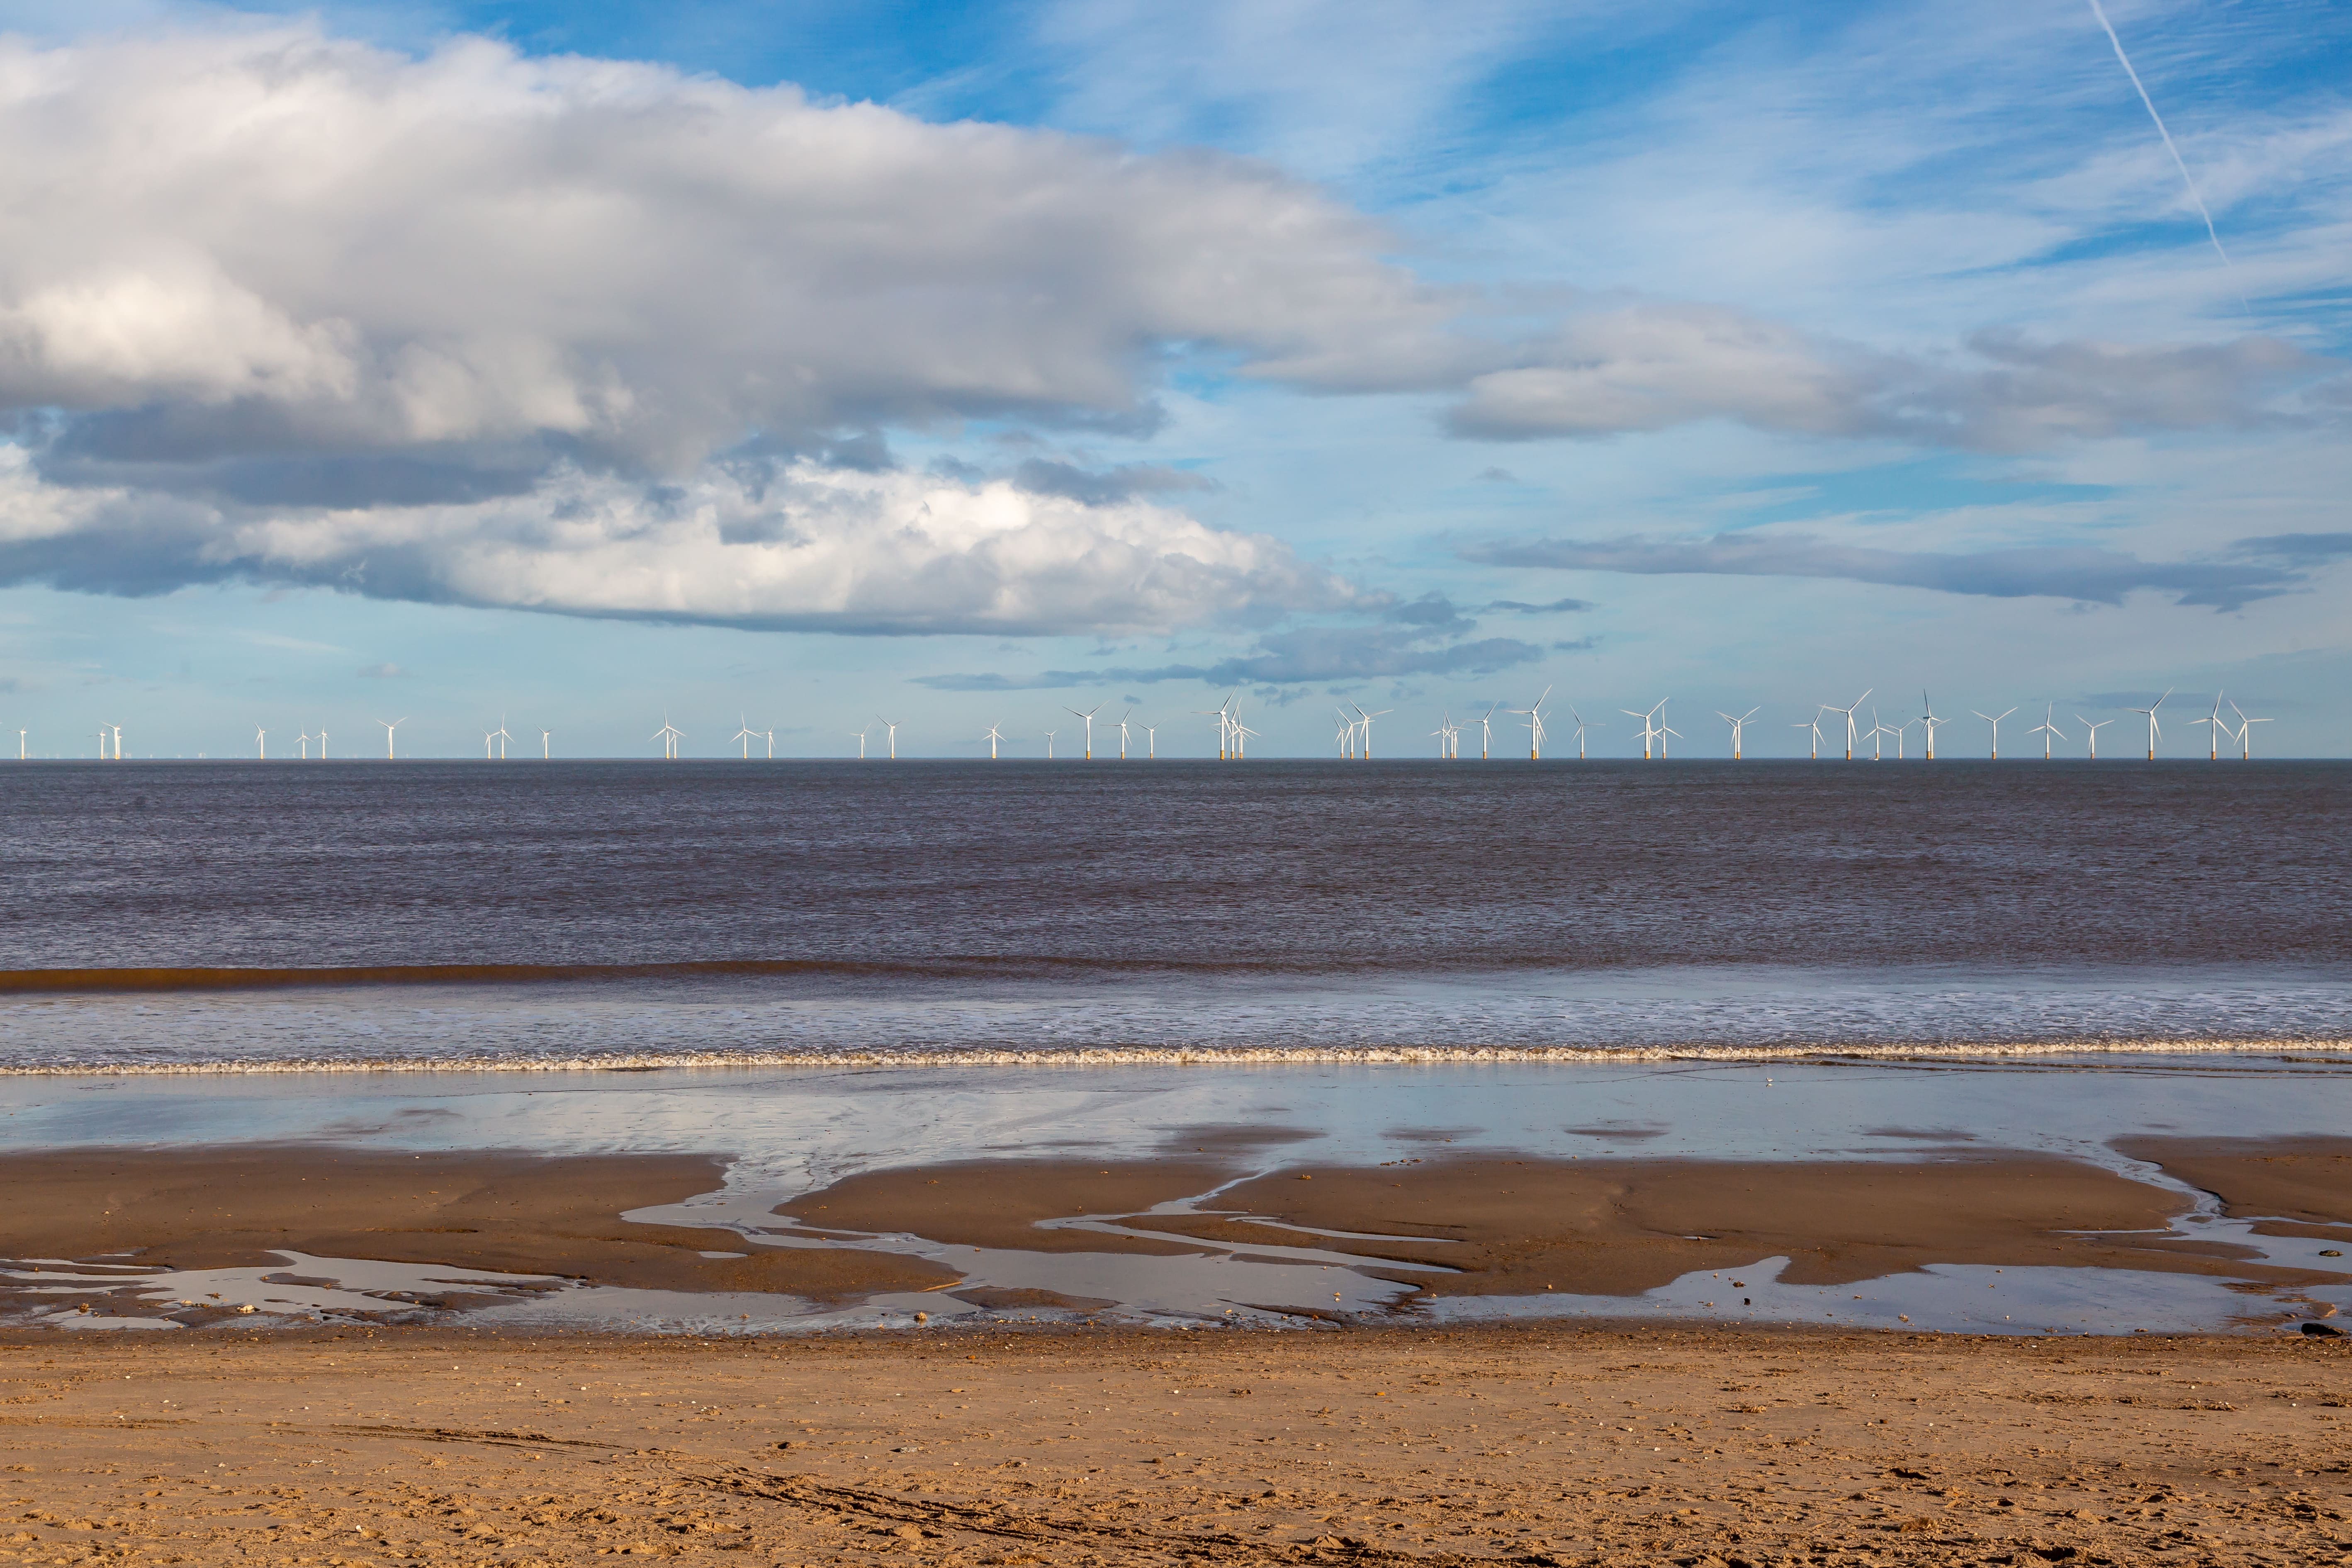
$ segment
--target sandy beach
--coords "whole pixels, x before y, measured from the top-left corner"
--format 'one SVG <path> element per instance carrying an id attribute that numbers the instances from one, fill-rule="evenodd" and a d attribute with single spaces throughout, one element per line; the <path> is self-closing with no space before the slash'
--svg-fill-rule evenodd
<path id="1" fill-rule="evenodd" d="M 740 1563 L 2336 1563 L 2352 1546 L 2352 1352 L 2342 1339 L 2047 1340 L 1558 1326 L 1448 1331 L 942 1332 L 756 1342 L 349 1331 L 286 1337 L 10 1337 L 0 1355 L 0 1562 L 582 1564 L 622 1554 Z"/>
<path id="2" fill-rule="evenodd" d="M 558 1564 L 629 1554 L 777 1563 L 1101 1564 L 1137 1563 L 2336 1563 L 2352 1551 L 2352 1341 L 2279 1311 L 2308 1277 L 2168 1227 L 2193 1197 L 2076 1161 L 1951 1150 L 1898 1161 L 1414 1159 L 1379 1168 L 1266 1165 L 1203 1131 L 1187 1157 L 1115 1163 L 1009 1159 L 872 1170 L 792 1197 L 769 1216 L 807 1246 L 760 1247 L 724 1228 L 620 1217 L 713 1193 L 727 1177 L 723 1157 L 400 1153 L 322 1147 L 52 1152 L 0 1156 L 0 1250 L 17 1261 L 19 1305 L 76 1268 L 282 1267 L 281 1252 L 495 1270 L 678 1292 L 782 1292 L 835 1301 L 892 1289 L 986 1310 L 904 1331 L 719 1337 L 495 1330 L 462 1284 L 425 1301 L 425 1319 L 289 1327 L 202 1300 L 159 1309 L 126 1281 L 72 1291 L 89 1310 L 0 1335 L 0 1562 Z M 1861 1282 L 1950 1262 L 2216 1277 L 2251 1291 L 2242 1333 L 1988 1336 L 1598 1321 L 1447 1327 L 1406 1311 L 1349 1316 L 1293 1310 L 1199 1329 L 1142 1329 L 1045 1289 L 956 1289 L 956 1271 L 879 1244 L 954 1243 L 1063 1258 L 1087 1249 L 1156 1263 L 1236 1244 L 1315 1244 L 1421 1287 L 1407 1301 L 1532 1296 L 1551 1286 L 1632 1300 L 1664 1279 L 1782 1256 L 1807 1279 Z M 2345 1140 L 2262 1146 L 2173 1139 L 2134 1150 L 2237 1212 L 2314 1238 L 2352 1234 Z"/>

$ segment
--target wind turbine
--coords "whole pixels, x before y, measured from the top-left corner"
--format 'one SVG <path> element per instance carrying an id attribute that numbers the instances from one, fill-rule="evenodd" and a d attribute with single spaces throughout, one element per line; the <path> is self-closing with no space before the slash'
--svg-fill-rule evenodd
<path id="1" fill-rule="evenodd" d="M 1538 761 L 1546 733 L 1541 710 L 1552 688 L 1548 686 L 1528 710 L 1506 710 L 1505 711 L 1528 718 L 1530 733 L 1530 761 Z"/>
<path id="2" fill-rule="evenodd" d="M 773 730 L 770 728 L 762 732 L 764 737 L 765 744 L 765 760 L 773 760 Z"/>
<path id="3" fill-rule="evenodd" d="M 1371 745 L 1372 720 L 1394 711 L 1390 710 L 1366 711 L 1352 703 L 1360 716 L 1362 736 L 1362 760 L 1370 760 L 1372 755 Z"/>
<path id="4" fill-rule="evenodd" d="M 2273 721 L 2268 718 L 2254 719 L 2247 717 L 2233 701 L 2230 704 L 2240 719 L 2238 736 L 2242 745 L 2242 760 L 2251 760 L 2250 728 L 2252 723 Z"/>
<path id="5" fill-rule="evenodd" d="M 328 760 L 328 735 L 323 727 L 315 738 L 320 747 L 320 760 Z"/>
<path id="6" fill-rule="evenodd" d="M 1909 721 L 1899 726 L 1895 727 L 1892 731 L 1898 742 L 1898 761 L 1905 760 L 1905 736 L 1911 723 L 1917 721 Z"/>
<path id="7" fill-rule="evenodd" d="M 1234 761 L 1245 761 L 1245 739 L 1258 736 L 1260 732 L 1252 730 L 1236 721 L 1234 726 Z M 1367 758 L 1369 758 L 1369 729 L 1367 734 Z"/>
<path id="8" fill-rule="evenodd" d="M 1851 705 L 1841 710 L 1834 705 L 1821 705 L 1821 710 L 1840 712 L 1845 717 L 1845 761 L 1853 761 L 1856 737 L 1855 711 L 1872 691 L 1867 689 Z"/>
<path id="9" fill-rule="evenodd" d="M 1731 738 L 1734 761 L 1742 761 L 1744 726 L 1759 710 L 1752 707 L 1746 714 L 1736 717 L 1718 710 L 1718 717 L 1726 721 L 1731 727 Z"/>
<path id="10" fill-rule="evenodd" d="M 1219 731 L 1218 757 L 1221 762 L 1227 759 L 1229 736 L 1230 718 L 1228 710 L 1231 700 L 1230 696 L 1225 705 L 1213 710 L 1190 710 L 1196 716 L 1212 716 L 1217 718 Z"/>
<path id="11" fill-rule="evenodd" d="M 1874 752 L 1873 759 L 1874 763 L 1883 761 L 1883 736 L 1888 732 L 1881 721 L 1874 707 L 1873 715 L 1873 725 L 1868 736 L 1873 740 Z"/>
<path id="12" fill-rule="evenodd" d="M 495 737 L 494 732 L 485 732 L 485 753 L 486 761 L 492 760 L 492 752 Z"/>
<path id="13" fill-rule="evenodd" d="M 2000 721 L 2016 710 L 2013 707 L 1998 716 L 1987 714 L 1979 710 L 1970 710 L 1979 717 L 1987 721 L 1991 727 L 1990 759 L 1997 761 L 1999 753 L 1998 747 L 1998 728 Z"/>
<path id="14" fill-rule="evenodd" d="M 1091 720 L 1104 704 L 1098 703 L 1096 710 L 1082 711 L 1066 706 L 1065 710 L 1081 718 L 1085 722 L 1084 760 L 1091 762 Z"/>
<path id="15" fill-rule="evenodd" d="M 1428 734 L 1439 740 L 1440 744 L 1437 754 L 1440 760 L 1445 760 L 1447 756 L 1447 747 L 1450 730 L 1450 715 L 1442 710 L 1440 726 Z"/>
<path id="16" fill-rule="evenodd" d="M 2147 709 L 2126 709 L 2128 710 L 2144 714 L 2148 721 L 2148 737 L 2147 760 L 2153 762 L 2156 757 L 2156 747 L 2161 733 L 2158 717 L 2158 710 L 2168 697 L 2172 689 L 2168 688 L 2156 702 Z"/>
<path id="17" fill-rule="evenodd" d="M 661 741 L 665 746 L 665 761 L 676 761 L 677 742 L 683 739 L 683 733 L 673 727 L 665 717 L 664 725 L 648 739 Z"/>
<path id="18" fill-rule="evenodd" d="M 1003 739 L 998 727 L 992 725 L 982 738 L 991 745 L 991 758 L 992 762 L 998 760 L 998 747 Z"/>
<path id="19" fill-rule="evenodd" d="M 1643 760 L 1652 760 L 1652 746 L 1660 735 L 1661 728 L 1656 722 L 1658 713 L 1668 700 L 1662 700 L 1647 712 L 1625 710 L 1620 711 L 1643 721 Z"/>
<path id="20" fill-rule="evenodd" d="M 1147 760 L 1156 760 L 1156 726 L 1140 726 L 1145 729 L 1147 736 Z"/>
<path id="21" fill-rule="evenodd" d="M 1057 731 L 1050 730 L 1044 732 L 1047 744 L 1047 761 L 1053 761 L 1055 754 L 1054 745 Z"/>
<path id="22" fill-rule="evenodd" d="M 1816 714 L 1808 720 L 1795 723 L 1792 727 L 1811 731 L 1811 750 L 1810 760 L 1817 762 L 1821 740 L 1821 733 L 1818 721 L 1820 710 L 1817 709 Z"/>
<path id="23" fill-rule="evenodd" d="M 2089 760 L 2095 762 L 2097 758 L 2096 744 L 2096 730 L 2116 721 L 2112 720 L 2093 722 L 2078 713 L 2078 721 L 2085 725 L 2089 745 Z"/>
<path id="24" fill-rule="evenodd" d="M 1582 721 L 1579 712 L 1570 706 L 1571 717 L 1575 723 L 1575 737 L 1578 745 L 1580 761 L 1586 761 L 1586 732 L 1588 729 L 1601 727 L 1596 725 L 1588 725 L 1586 721 Z"/>
<path id="25" fill-rule="evenodd" d="M 1343 760 L 1353 760 L 1356 723 L 1342 710 L 1335 708 L 1335 715 L 1338 724 L 1335 733 L 1335 742 L 1339 749 L 1339 754 Z"/>
<path id="26" fill-rule="evenodd" d="M 266 761 L 266 731 L 257 726 L 257 760 Z M 101 739 L 102 746 L 105 731 L 101 729 Z"/>
<path id="27" fill-rule="evenodd" d="M 2220 735 L 2231 732 L 2229 726 L 2219 719 L 2219 710 L 2223 700 L 2223 693 L 2217 691 L 2212 710 L 2209 716 L 2189 721 L 2190 726 L 2204 725 L 2209 727 L 2209 761 L 2218 761 L 2218 742 Z"/>
<path id="28" fill-rule="evenodd" d="M 492 736 L 499 743 L 499 753 L 498 760 L 507 760 L 506 749 L 507 743 L 514 738 L 505 730 L 502 714 L 500 725 Z"/>
<path id="29" fill-rule="evenodd" d="M 551 760 L 551 731 L 542 728 L 542 761 Z"/>
<path id="30" fill-rule="evenodd" d="M 110 725 L 113 743 L 113 760 L 122 760 L 121 742 L 121 727 L 118 725 Z"/>
<path id="31" fill-rule="evenodd" d="M 748 742 L 757 734 L 748 729 L 748 718 L 739 712 L 739 731 L 737 736 L 729 738 L 738 739 L 740 743 L 740 760 L 748 761 Z"/>
<path id="32" fill-rule="evenodd" d="M 884 723 L 886 727 L 887 760 L 895 761 L 895 733 L 898 724 L 877 714 L 877 721 Z"/>
<path id="33" fill-rule="evenodd" d="M 865 727 L 855 733 L 858 745 L 858 757 L 861 762 L 866 759 L 866 744 L 867 731 Z"/>
<path id="34" fill-rule="evenodd" d="M 2042 725 L 2034 727 L 2029 733 L 2042 733 L 2044 737 L 2044 761 L 2051 760 L 2051 748 L 2053 741 L 2064 739 L 2063 732 L 2056 731 L 2052 721 L 2052 704 L 2045 704 L 2045 719 Z"/>
<path id="35" fill-rule="evenodd" d="M 1118 721 L 1118 726 L 1119 736 L 1119 760 L 1123 762 L 1127 760 L 1129 742 L 1129 721 L 1134 710 L 1129 707 Z"/>
<path id="36" fill-rule="evenodd" d="M 1925 733 L 1926 745 L 1925 749 L 1926 760 L 1935 761 L 1935 742 L 1937 727 L 1950 721 L 1934 714 L 1927 694 L 1923 688 L 1923 714 L 1920 721 Z"/>
<path id="37" fill-rule="evenodd" d="M 1491 718 L 1499 706 L 1499 699 L 1479 719 L 1481 730 L 1481 761 L 1488 760 L 1491 742 Z"/>
<path id="38" fill-rule="evenodd" d="M 387 730 L 387 760 L 395 760 L 394 733 L 398 724 L 405 721 L 405 715 L 403 719 L 390 721 L 375 721 Z"/>

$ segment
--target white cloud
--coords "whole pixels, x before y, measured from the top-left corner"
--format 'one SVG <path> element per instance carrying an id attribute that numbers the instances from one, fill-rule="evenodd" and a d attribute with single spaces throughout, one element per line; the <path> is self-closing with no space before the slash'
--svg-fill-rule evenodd
<path id="1" fill-rule="evenodd" d="M 530 59 L 475 38 L 417 60 L 299 29 L 193 31 L 63 49 L 0 46 L 0 402 L 86 410 L 184 402 L 174 437 L 184 447 L 459 442 L 557 434 L 605 455 L 679 471 L 753 429 L 793 440 L 846 426 L 992 414 L 1136 417 L 1146 412 L 1154 345 L 1192 342 L 1252 358 L 1308 352 L 1370 320 L 1442 325 L 1442 305 L 1408 273 L 1381 262 L 1373 226 L 1339 204 L 1263 166 L 1199 153 L 1139 158 L 1103 142 L 979 123 L 932 125 L 875 105 L 816 106 L 790 86 L 756 91 L 653 66 L 575 58 Z"/>
<path id="2" fill-rule="evenodd" d="M 99 488 L 68 490 L 41 483 L 19 452 L 0 461 L 0 576 L 37 576 L 79 587 L 130 593 L 219 576 L 320 584 L 394 597 L 558 612 L 866 633 L 1162 631 L 1187 624 L 1349 606 L 1359 596 L 1339 578 L 1302 563 L 1276 540 L 1222 531 L 1140 500 L 1098 504 L 1022 490 L 1003 480 L 974 484 L 898 472 L 870 474 L 761 462 L 709 467 L 688 484 L 652 487 L 568 468 L 529 494 L 469 504 L 334 509 L 226 509 Z"/>
<path id="3" fill-rule="evenodd" d="M 385 596 L 855 631 L 1128 631 L 1346 604 L 1353 591 L 1263 536 L 1212 528 L 1164 504 L 1174 470 L 1132 462 L 1101 477 L 1040 461 L 1026 479 L 945 480 L 885 471 L 887 431 L 954 432 L 974 418 L 1141 432 L 1170 361 L 1186 353 L 1297 390 L 1454 395 L 1454 430 L 1475 437 L 1578 437 L 1729 418 L 1774 433 L 2014 448 L 2151 428 L 2257 423 L 2312 363 L 2258 338 L 2183 349 L 1979 337 L 1965 354 L 1881 351 L 1724 307 L 1435 287 L 1387 258 L 1393 237 L 1328 195 L 1265 165 L 1206 153 L 1143 153 L 1059 132 L 919 118 L 620 61 L 526 58 L 477 38 L 416 58 L 297 27 L 216 24 L 58 49 L 0 41 L 0 411 L 16 413 L 20 446 L 0 448 L 0 578 L 129 593 L 229 577 L 320 582 Z M 1341 14 L 1319 4 L 1280 14 L 1222 8 L 1199 58 L 1298 49 Z M 1443 98 L 1540 25 L 1539 8 L 1496 0 L 1444 47 Z M 1387 80 L 1439 45 L 1360 26 L 1367 69 Z M 1234 87 L 1262 109 L 1277 98 L 1278 71 Z"/>

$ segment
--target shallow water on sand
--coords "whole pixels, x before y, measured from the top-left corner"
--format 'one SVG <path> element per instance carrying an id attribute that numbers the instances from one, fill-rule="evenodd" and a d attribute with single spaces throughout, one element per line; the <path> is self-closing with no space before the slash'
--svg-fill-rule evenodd
<path id="1" fill-rule="evenodd" d="M 24 1078 L 0 1082 L 0 1135 L 11 1147 L 193 1147 L 228 1142 L 325 1142 L 367 1149 L 728 1153 L 736 1158 L 722 1191 L 631 1217 L 735 1228 L 741 1247 L 813 1245 L 775 1205 L 861 1172 L 960 1160 L 1066 1157 L 1126 1161 L 1216 1150 L 1236 1173 L 1475 1154 L 1897 1160 L 2006 1150 L 2060 1155 L 2180 1191 L 2164 1173 L 2112 1147 L 2128 1135 L 2253 1138 L 2336 1132 L 2352 1113 L 2352 1057 L 2289 1052 L 2272 1058 L 2137 1057 L 1981 1061 L 1231 1067 L 802 1068 L 252 1079 Z M 950 1264 L 969 1288 L 1055 1291 L 1100 1308 L 992 1310 L 937 1294 L 885 1296 L 844 1309 L 779 1297 L 730 1298 L 564 1287 L 521 1279 L 488 1287 L 479 1320 L 520 1327 L 592 1324 L 656 1331 L 761 1332 L 867 1325 L 1109 1316 L 1197 1325 L 1389 1313 L 1412 1287 L 1366 1272 L 1367 1259 L 1325 1250 L 1306 1232 L 1286 1246 L 1211 1244 L 1196 1258 L 992 1249 L 893 1236 L 861 1244 Z M 1845 1287 L 1781 1286 L 1775 1260 L 1759 1258 L 1734 1292 L 1714 1275 L 1692 1275 L 1639 1297 L 1442 1298 L 1405 1310 L 1437 1321 L 1498 1314 L 1682 1317 L 1997 1331 L 2105 1332 L 2226 1328 L 2352 1304 L 2352 1271 L 2318 1239 L 2257 1237 L 2200 1194 L 2180 1233 L 2251 1247 L 2261 1258 L 2344 1278 L 2343 1285 L 2251 1293 L 2215 1278 L 2106 1269 L 1937 1268 Z M 299 1321 L 339 1314 L 414 1315 L 407 1300 L 354 1308 L 333 1260 L 306 1259 L 284 1271 L 333 1281 L 307 1295 L 282 1283 L 257 1299 L 263 1321 Z M 376 1291 L 447 1292 L 452 1271 L 372 1264 Z M 217 1279 L 173 1275 L 150 1290 L 173 1300 L 220 1289 Z"/>

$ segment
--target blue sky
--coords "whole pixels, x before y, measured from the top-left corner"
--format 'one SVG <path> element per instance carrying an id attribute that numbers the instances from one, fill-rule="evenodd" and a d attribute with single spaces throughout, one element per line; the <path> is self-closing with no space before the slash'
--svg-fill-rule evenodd
<path id="1" fill-rule="evenodd" d="M 2068 733 L 2173 686 L 2196 710 L 2226 689 L 2274 755 L 2350 752 L 2352 394 L 2352 14 L 2324 5 L 2112 5 L 2108 11 L 2215 220 L 2225 264 L 2089 6 L 1071 4 L 97 7 L 0 7 L 8 36 L 0 132 L 27 153 L 0 184 L 0 721 L 39 754 L 88 754 L 105 722 L 138 754 L 234 755 L 325 727 L 337 755 L 381 746 L 373 721 L 404 716 L 403 751 L 464 756 L 499 719 L 572 754 L 643 754 L 665 714 L 708 756 L 748 720 L 791 756 L 854 753 L 856 728 L 887 712 L 908 753 L 975 756 L 992 722 L 1034 754 L 1069 706 L 1137 707 L 1171 753 L 1214 749 L 1201 710 L 1236 688 L 1268 752 L 1328 751 L 1335 702 L 1384 709 L 1382 752 L 1429 751 L 1437 720 L 1553 691 L 1590 717 L 1667 700 L 1694 754 L 1725 750 L 1715 710 L 1762 707 L 1749 754 L 1794 753 L 1812 707 L 1874 687 L 1885 716 L 2055 703 Z M 1593 735 L 1596 754 L 1639 752 L 1622 721 Z"/>

